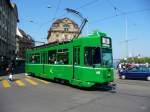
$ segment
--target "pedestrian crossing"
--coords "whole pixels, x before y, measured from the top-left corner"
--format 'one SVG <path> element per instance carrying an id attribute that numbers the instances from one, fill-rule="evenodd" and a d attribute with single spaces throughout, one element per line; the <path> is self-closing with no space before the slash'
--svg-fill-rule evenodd
<path id="1" fill-rule="evenodd" d="M 2 80 L 2 84 L 4 88 L 9 88 L 10 87 L 10 83 L 6 80 Z"/>
<path id="2" fill-rule="evenodd" d="M 20 80 L 16 80 L 15 83 L 19 86 L 24 87 L 26 85 Z"/>
<path id="3" fill-rule="evenodd" d="M 37 85 L 39 84 L 34 81 L 28 78 L 25 78 L 26 81 L 33 85 Z"/>
<path id="4" fill-rule="evenodd" d="M 35 86 L 42 84 L 46 85 L 50 83 L 49 81 L 44 80 L 32 77 L 28 76 L 25 76 L 25 77 L 18 79 L 14 79 L 14 81 L 10 81 L 5 79 L 5 78 L 0 77 L 0 88 L 4 88 L 19 87 L 25 87 L 30 85 Z"/>

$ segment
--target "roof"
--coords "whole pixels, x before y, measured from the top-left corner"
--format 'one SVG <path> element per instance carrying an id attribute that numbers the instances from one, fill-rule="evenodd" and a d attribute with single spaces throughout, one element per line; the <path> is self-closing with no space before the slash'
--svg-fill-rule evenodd
<path id="1" fill-rule="evenodd" d="M 31 36 L 21 29 L 17 28 L 16 31 L 16 35 L 23 39 L 28 39 L 26 40 L 34 41 L 34 40 Z"/>
<path id="2" fill-rule="evenodd" d="M 23 38 L 23 36 L 19 30 L 17 26 L 16 31 L 16 35 L 22 38 Z"/>
<path id="3" fill-rule="evenodd" d="M 63 20 L 68 20 L 72 22 L 74 24 L 78 26 L 78 24 L 77 24 L 72 20 L 66 17 L 65 18 L 59 19 L 56 20 L 53 24 L 61 23 Z"/>
<path id="4" fill-rule="evenodd" d="M 6 1 L 10 7 L 11 9 L 12 7 L 12 11 L 13 9 L 16 15 L 17 21 L 18 23 L 19 21 L 18 14 L 18 10 L 16 4 L 15 3 L 11 3 L 11 1 L 10 0 L 6 0 Z"/>

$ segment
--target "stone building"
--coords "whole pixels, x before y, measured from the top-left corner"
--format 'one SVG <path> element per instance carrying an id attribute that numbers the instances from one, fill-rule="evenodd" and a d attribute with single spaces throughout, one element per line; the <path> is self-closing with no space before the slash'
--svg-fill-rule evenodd
<path id="1" fill-rule="evenodd" d="M 50 28 L 48 32 L 48 37 L 47 35 L 48 43 L 60 42 L 64 41 L 68 41 L 70 40 L 79 33 L 79 28 L 77 24 L 72 20 L 68 18 L 62 18 L 64 19 L 59 19 L 54 22 Z"/>
<path id="2" fill-rule="evenodd" d="M 0 62 L 6 60 L 14 60 L 15 58 L 16 41 L 16 32 L 17 22 L 19 22 L 18 18 L 18 14 L 17 7 L 16 5 L 10 2 L 10 0 L 0 0 Z"/>
<path id="3" fill-rule="evenodd" d="M 31 48 L 35 46 L 35 43 L 31 36 L 27 34 L 22 30 L 17 28 L 16 33 L 16 52 L 15 50 L 16 54 L 16 58 L 19 59 L 25 59 L 25 50 L 29 48 Z"/>

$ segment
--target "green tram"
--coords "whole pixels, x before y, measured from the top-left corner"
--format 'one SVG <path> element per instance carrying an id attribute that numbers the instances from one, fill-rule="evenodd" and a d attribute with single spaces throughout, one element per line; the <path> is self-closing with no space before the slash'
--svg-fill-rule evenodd
<path id="1" fill-rule="evenodd" d="M 90 35 L 85 37 L 81 37 L 68 42 L 51 44 L 42 45 L 42 46 L 35 47 L 26 51 L 26 58 L 25 69 L 26 73 L 30 74 L 34 74 L 35 76 L 64 82 L 67 82 L 73 85 L 81 87 L 91 87 L 98 84 L 102 85 L 104 84 L 108 84 L 114 80 L 113 66 L 112 57 L 112 43 L 111 38 L 107 37 L 108 36 L 104 33 L 98 32 L 94 32 L 94 33 Z"/>

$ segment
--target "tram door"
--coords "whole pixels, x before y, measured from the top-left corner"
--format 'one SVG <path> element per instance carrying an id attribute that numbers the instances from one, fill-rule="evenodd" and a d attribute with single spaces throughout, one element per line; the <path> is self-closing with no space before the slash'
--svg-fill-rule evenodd
<path id="1" fill-rule="evenodd" d="M 78 68 L 77 66 L 81 65 L 80 64 L 80 48 L 81 47 L 77 46 L 73 48 L 73 79 L 78 79 L 78 74 L 79 76 L 78 71 L 79 73 Z"/>

